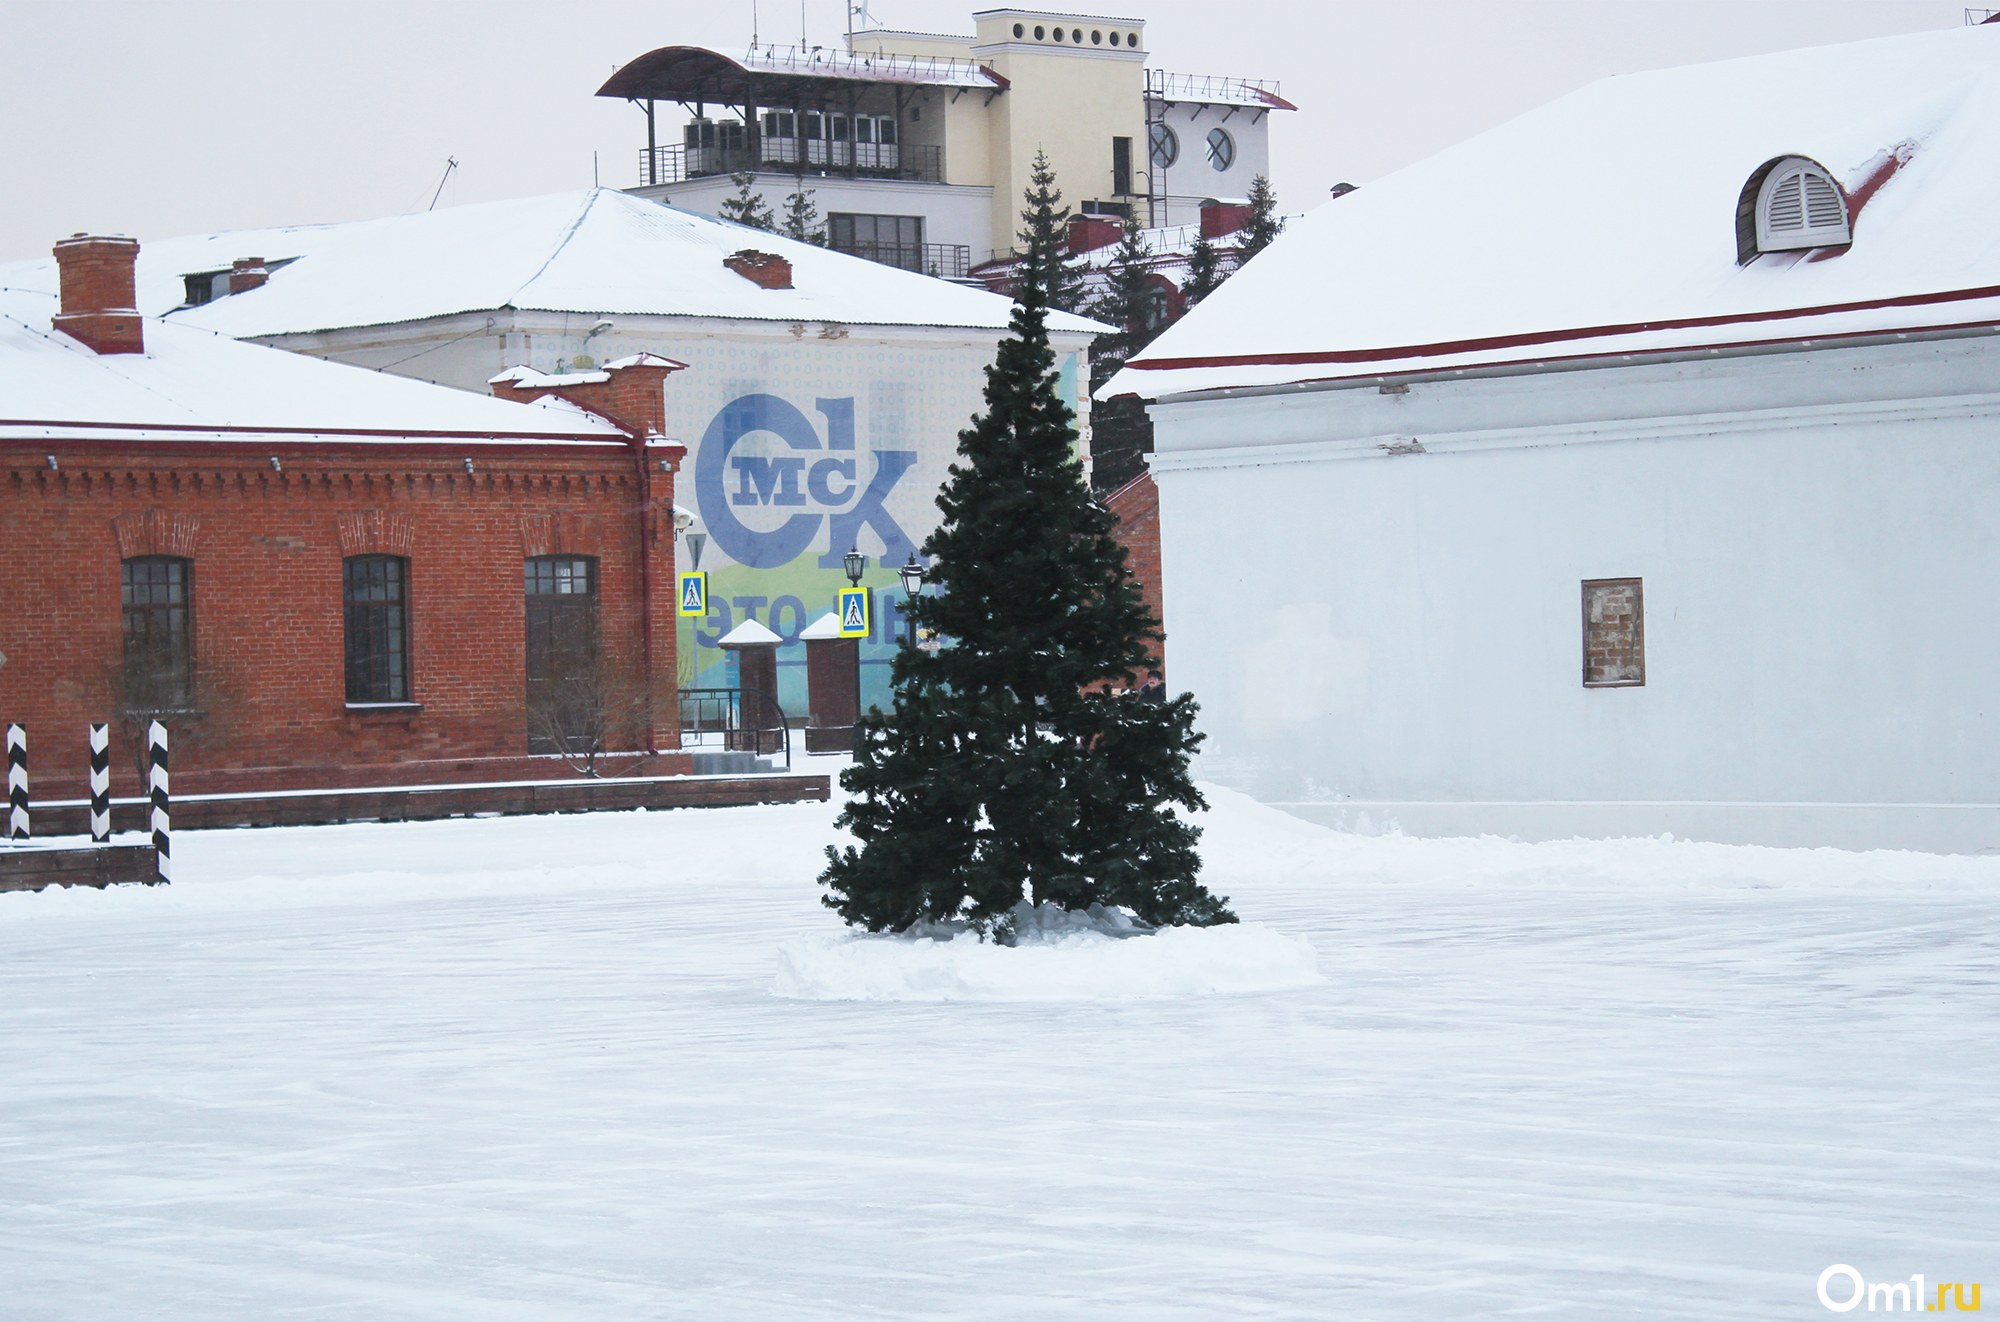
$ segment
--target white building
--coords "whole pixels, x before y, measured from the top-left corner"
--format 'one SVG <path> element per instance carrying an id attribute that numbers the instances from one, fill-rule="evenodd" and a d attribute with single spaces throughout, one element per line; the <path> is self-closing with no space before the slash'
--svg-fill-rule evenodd
<path id="1" fill-rule="evenodd" d="M 1154 399 L 1170 683 L 1202 700 L 1206 774 L 1319 820 L 1538 837 L 1662 832 L 1744 842 L 2000 849 L 2000 710 L 1988 660 L 2000 647 L 2000 446 L 2000 144 L 2000 24 L 1908 36 L 1605 80 L 1331 203 L 1309 215 L 1099 392 Z"/>
<path id="2" fill-rule="evenodd" d="M 753 173 L 754 187 L 775 210 L 799 186 L 812 190 L 833 248 L 953 279 L 1013 246 L 1021 197 L 1037 152 L 1046 153 L 1068 204 L 1081 214 L 1131 216 L 1149 227 L 1193 223 L 1205 198 L 1242 199 L 1255 175 L 1269 171 L 1269 112 L 1294 109 L 1273 82 L 1180 74 L 1145 68 L 1144 19 L 1079 16 L 1027 8 L 977 12 L 970 37 L 871 29 L 850 34 L 841 50 L 757 45 L 738 58 L 699 48 L 669 45 L 624 64 L 596 94 L 629 99 L 644 110 L 647 136 L 637 194 L 712 215 L 738 191 L 731 174 Z M 662 107 L 678 105 L 687 122 L 670 124 Z"/>
<path id="3" fill-rule="evenodd" d="M 711 572 L 711 618 L 682 623 L 683 686 L 724 684 L 727 658 L 714 644 L 744 619 L 756 619 L 787 640 L 780 655 L 781 701 L 796 715 L 806 714 L 801 629 L 832 606 L 850 547 L 869 557 L 865 585 L 876 589 L 876 631 L 863 649 L 864 700 L 885 701 L 902 596 L 895 572 L 938 522 L 935 496 L 957 451 L 957 434 L 983 405 L 984 372 L 1007 328 L 1012 304 L 1001 297 L 602 189 L 341 224 L 233 232 L 147 242 L 137 261 L 139 311 L 184 326 L 485 394 L 494 376 L 519 366 L 550 374 L 590 373 L 601 363 L 649 353 L 687 365 L 665 384 L 665 431 L 689 449 L 676 489 L 704 541 L 699 568 Z M 1049 314 L 1063 392 L 1088 428 L 1088 344 L 1103 327 L 1080 316 Z M 0 285 L 54 292 L 53 261 L 0 265 Z M 761 277 L 736 257 L 746 249 L 771 255 L 784 278 Z"/>

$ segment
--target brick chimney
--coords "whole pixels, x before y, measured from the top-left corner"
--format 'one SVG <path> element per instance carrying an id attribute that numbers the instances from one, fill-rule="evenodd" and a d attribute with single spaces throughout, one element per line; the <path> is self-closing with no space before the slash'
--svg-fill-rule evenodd
<path id="1" fill-rule="evenodd" d="M 540 373 L 525 367 L 513 368 L 488 381 L 494 396 L 523 404 L 552 393 L 612 422 L 638 440 L 663 433 L 665 420 L 663 384 L 670 373 L 687 368 L 686 364 L 656 355 L 643 353 L 612 362 L 595 371 L 566 376 Z"/>
<path id="2" fill-rule="evenodd" d="M 136 309 L 136 259 L 140 246 L 135 239 L 79 234 L 58 243 L 53 250 L 58 263 L 61 310 L 53 321 L 54 328 L 72 336 L 99 354 L 144 353 L 141 317 Z"/>
<path id="3" fill-rule="evenodd" d="M 270 276 L 264 265 L 264 259 L 259 256 L 233 260 L 228 283 L 229 291 L 232 295 L 262 286 Z"/>
<path id="4" fill-rule="evenodd" d="M 1247 203 L 1231 203 L 1218 201 L 1212 198 L 1203 200 L 1200 207 L 1200 231 L 1202 236 L 1211 239 L 1225 237 L 1238 232 L 1249 223 L 1252 209 Z"/>
<path id="5" fill-rule="evenodd" d="M 781 256 L 754 250 L 745 249 L 724 258 L 724 265 L 763 288 L 775 290 L 793 288 L 791 262 Z"/>
<path id="6" fill-rule="evenodd" d="M 1122 222 L 1116 218 L 1093 215 L 1078 215 L 1070 218 L 1067 236 L 1067 247 L 1071 254 L 1083 254 L 1122 242 L 1124 230 Z"/>

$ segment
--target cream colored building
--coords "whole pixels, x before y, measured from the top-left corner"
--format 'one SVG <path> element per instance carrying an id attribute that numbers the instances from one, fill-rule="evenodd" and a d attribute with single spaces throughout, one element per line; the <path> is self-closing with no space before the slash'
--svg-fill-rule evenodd
<path id="1" fill-rule="evenodd" d="M 1268 116 L 1273 109 L 1292 109 L 1272 83 L 1170 73 L 1146 68 L 1145 20 L 1000 8 L 975 14 L 970 37 L 876 30 L 850 33 L 842 50 L 757 45 L 739 59 L 692 47 L 662 47 L 624 65 L 597 93 L 629 99 L 645 111 L 648 138 L 637 194 L 712 215 L 738 191 L 731 175 L 752 172 L 756 189 L 776 211 L 795 188 L 810 188 L 834 248 L 951 279 L 1013 246 L 1021 200 L 1037 153 L 1046 153 L 1068 206 L 1084 214 L 1129 215 L 1148 226 L 1189 223 L 1205 197 L 1241 198 L 1254 174 L 1268 172 Z"/>

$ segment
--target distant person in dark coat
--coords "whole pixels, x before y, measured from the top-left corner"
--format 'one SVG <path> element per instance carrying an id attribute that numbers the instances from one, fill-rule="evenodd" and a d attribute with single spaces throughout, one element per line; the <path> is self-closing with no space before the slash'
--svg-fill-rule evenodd
<path id="1" fill-rule="evenodd" d="M 1166 704 L 1166 689 L 1161 672 L 1155 669 L 1148 671 L 1148 677 L 1138 690 L 1138 697 L 1143 702 L 1161 705 Z"/>

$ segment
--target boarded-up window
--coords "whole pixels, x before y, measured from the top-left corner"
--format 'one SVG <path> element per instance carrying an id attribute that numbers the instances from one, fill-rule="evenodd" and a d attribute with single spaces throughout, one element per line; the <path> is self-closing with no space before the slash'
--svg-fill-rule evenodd
<path id="1" fill-rule="evenodd" d="M 121 577 L 124 671 L 127 706 L 134 712 L 155 713 L 191 708 L 194 704 L 193 655 L 191 636 L 192 561 L 170 556 L 142 556 L 121 561 Z"/>
<path id="2" fill-rule="evenodd" d="M 559 555 L 534 557 L 525 560 L 526 691 L 531 753 L 564 753 L 596 748 L 603 723 L 604 692 L 599 638 L 597 561 L 593 558 Z"/>
<path id="3" fill-rule="evenodd" d="M 1582 583 L 1583 635 L 1583 682 L 1586 687 L 1639 686 L 1645 683 L 1642 581 L 1636 578 L 1586 581 Z"/>

